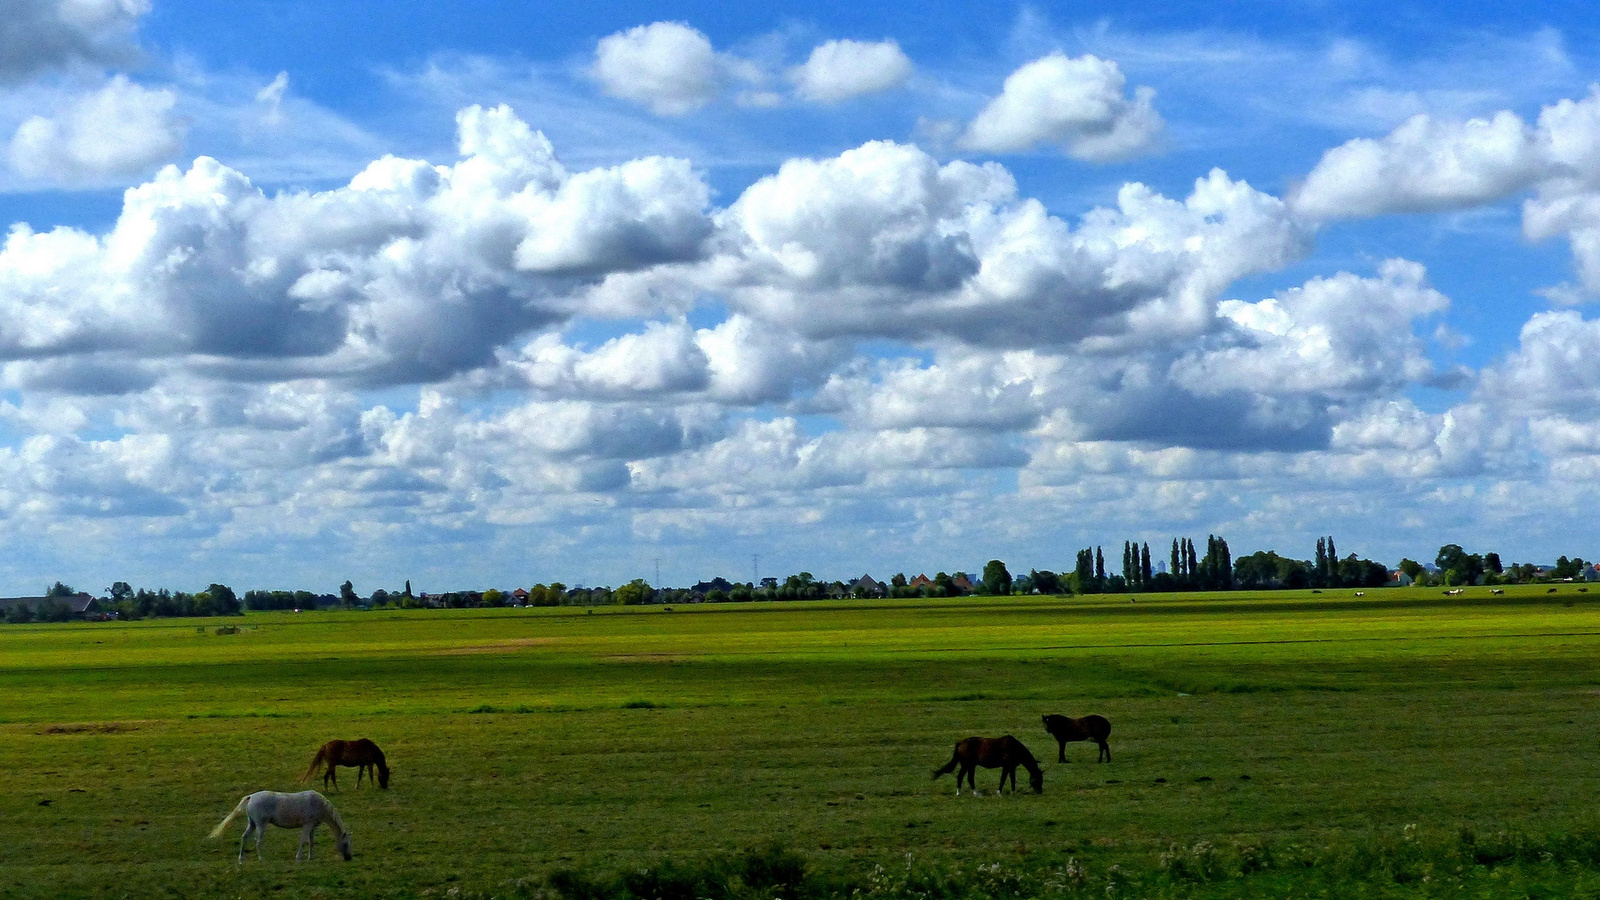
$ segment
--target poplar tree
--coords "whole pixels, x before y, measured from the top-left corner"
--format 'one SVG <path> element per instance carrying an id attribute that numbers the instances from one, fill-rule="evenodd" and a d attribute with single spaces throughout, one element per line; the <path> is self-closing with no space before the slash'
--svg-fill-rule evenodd
<path id="1" fill-rule="evenodd" d="M 1141 587 L 1147 590 L 1153 579 L 1150 551 L 1148 543 L 1146 542 L 1142 545 L 1140 566 L 1141 580 Z"/>

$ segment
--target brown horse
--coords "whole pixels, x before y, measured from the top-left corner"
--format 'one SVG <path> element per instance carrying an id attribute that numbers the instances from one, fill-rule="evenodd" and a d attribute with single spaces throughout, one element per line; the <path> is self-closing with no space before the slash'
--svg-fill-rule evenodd
<path id="1" fill-rule="evenodd" d="M 358 767 L 358 788 L 364 773 L 371 778 L 373 767 L 376 767 L 376 779 L 381 789 L 387 789 L 390 773 L 383 752 L 373 741 L 364 738 L 353 741 L 333 740 L 323 745 L 317 752 L 301 781 L 308 781 L 325 762 L 326 768 L 323 778 L 326 791 L 330 783 L 337 789 L 336 766 Z"/>
<path id="2" fill-rule="evenodd" d="M 1110 762 L 1111 755 L 1107 741 L 1111 727 L 1109 721 L 1103 717 L 1093 714 L 1079 718 L 1050 714 L 1042 717 L 1045 730 L 1058 740 L 1058 762 L 1064 763 L 1068 761 L 1065 755 L 1065 743 L 1091 740 L 1099 745 L 1098 762 Z"/>
<path id="3" fill-rule="evenodd" d="M 1008 776 L 1014 794 L 1016 790 L 1016 770 L 1019 765 L 1030 772 L 1030 786 L 1035 793 L 1043 793 L 1043 772 L 1029 750 L 1015 736 L 1007 735 L 999 738 L 970 737 L 956 743 L 951 760 L 944 767 L 933 772 L 934 779 L 960 768 L 957 774 L 957 796 L 960 796 L 963 778 L 968 782 L 976 797 L 975 771 L 978 766 L 1002 769 L 998 793 L 1003 793 Z"/>

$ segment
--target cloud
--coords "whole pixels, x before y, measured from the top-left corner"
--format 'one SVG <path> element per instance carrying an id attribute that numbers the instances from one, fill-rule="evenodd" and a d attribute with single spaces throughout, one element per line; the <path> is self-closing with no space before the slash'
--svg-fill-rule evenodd
<path id="1" fill-rule="evenodd" d="M 1153 106 L 1154 89 L 1137 87 L 1132 98 L 1125 96 L 1126 79 L 1116 62 L 1090 55 L 1074 58 L 1056 52 L 1022 66 L 1006 78 L 1003 89 L 968 125 L 958 143 L 965 149 L 993 153 L 1021 153 L 1042 145 L 1050 145 L 1075 158 L 1096 162 L 1114 161 L 1153 151 L 1165 126 Z"/>
<path id="2" fill-rule="evenodd" d="M 1077 230 L 1047 213 L 1039 202 L 1019 198 L 1011 175 L 997 164 L 940 163 L 916 147 L 875 141 L 828 160 L 790 160 L 775 174 L 753 183 L 718 219 L 717 252 L 705 266 L 705 282 L 747 315 L 811 337 L 870 337 L 921 339 L 941 336 L 972 343 L 1007 346 L 1077 345 L 1106 349 L 1195 334 L 1213 328 L 1216 293 L 1244 274 L 1277 268 L 1305 252 L 1309 236 L 1277 200 L 1217 171 L 1197 181 L 1189 198 L 1173 201 L 1135 183 L 1119 191 L 1117 208 L 1092 210 Z"/>
<path id="3" fill-rule="evenodd" d="M 1501 361 L 1486 368 L 1481 374 L 1479 392 L 1502 408 L 1528 410 L 1600 421 L 1600 321 L 1584 319 L 1576 310 L 1537 312 L 1521 328 L 1518 348 Z"/>
<path id="4" fill-rule="evenodd" d="M 796 87 L 796 93 L 804 100 L 821 103 L 835 103 L 863 95 L 882 92 L 902 85 L 912 74 L 913 66 L 895 41 L 863 42 L 848 40 L 832 40 L 816 46 L 805 63 L 792 69 L 789 74 Z"/>
<path id="5" fill-rule="evenodd" d="M 56 117 L 35 116 L 23 122 L 10 141 L 8 153 L 12 168 L 28 179 L 63 184 L 84 184 L 141 174 L 176 155 L 181 148 L 185 125 L 172 114 L 177 97 L 167 89 L 146 89 L 119 74 L 95 92 L 78 97 Z"/>
<path id="6" fill-rule="evenodd" d="M 0 359 L 41 358 L 107 350 L 183 359 L 214 374 L 253 379 L 328 377 L 381 382 L 427 382 L 493 363 L 495 350 L 523 333 L 564 320 L 576 312 L 584 290 L 610 274 L 696 258 L 709 232 L 707 188 L 684 162 L 650 157 L 607 169 L 568 174 L 545 139 L 504 108 L 469 107 L 458 115 L 461 159 L 449 167 L 390 157 L 375 161 L 341 189 L 267 196 L 240 173 L 204 157 L 185 171 L 169 166 L 153 180 L 128 191 L 116 226 L 101 238 L 69 227 L 41 233 L 16 225 L 0 253 Z"/>
<path id="7" fill-rule="evenodd" d="M 139 18 L 150 11 L 150 0 L 8 0 L 0 19 L 0 83 L 25 81 L 49 70 L 82 66 L 90 68 L 129 62 L 135 53 L 132 41 Z"/>
<path id="8" fill-rule="evenodd" d="M 1385 395 L 1410 384 L 1427 382 L 1434 368 L 1412 326 L 1415 320 L 1445 311 L 1449 300 L 1426 284 L 1426 270 L 1418 263 L 1390 259 L 1380 266 L 1380 278 L 1366 279 L 1345 273 L 1314 280 L 1254 304 L 1231 300 L 1219 304 L 1219 315 L 1233 326 L 1224 338 L 1234 345 L 1191 351 L 1173 365 L 1176 382 L 1198 395 L 1215 395 L 1232 390 L 1268 395 L 1316 393 L 1335 397 Z"/>
<path id="9" fill-rule="evenodd" d="M 702 33 L 682 22 L 657 22 L 609 35 L 598 42 L 591 74 L 609 95 L 648 106 L 656 115 L 681 116 L 699 109 L 716 97 L 722 85 L 717 57 L 710 40 Z"/>
<path id="10" fill-rule="evenodd" d="M 1528 187 L 1549 173 L 1548 157 L 1538 135 L 1513 113 L 1503 111 L 1490 118 L 1458 122 L 1438 121 L 1425 114 L 1412 117 L 1382 140 L 1357 139 L 1326 152 L 1290 201 L 1298 215 L 1319 219 L 1359 217 L 1398 212 L 1426 212 L 1463 208 L 1497 200 Z"/>

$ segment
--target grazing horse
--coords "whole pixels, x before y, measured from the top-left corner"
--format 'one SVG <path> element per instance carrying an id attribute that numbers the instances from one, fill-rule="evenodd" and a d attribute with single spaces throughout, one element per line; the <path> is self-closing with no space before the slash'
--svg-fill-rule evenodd
<path id="1" fill-rule="evenodd" d="M 210 838 L 217 839 L 240 814 L 247 815 L 247 824 L 240 844 L 239 863 L 243 864 L 245 848 L 252 833 L 256 835 L 257 856 L 260 860 L 265 826 L 269 824 L 287 828 L 301 828 L 301 837 L 295 858 L 299 862 L 303 851 L 307 860 L 312 858 L 314 832 L 318 825 L 327 824 L 336 836 L 336 845 L 346 862 L 352 859 L 351 834 L 331 802 L 318 792 L 309 790 L 296 793 L 261 791 L 246 795 L 235 808 L 210 834 Z"/>
<path id="2" fill-rule="evenodd" d="M 1099 745 L 1098 762 L 1110 762 L 1111 755 L 1107 741 L 1111 727 L 1109 721 L 1103 717 L 1093 714 L 1080 718 L 1050 714 L 1041 717 L 1046 731 L 1058 740 L 1058 762 L 1067 762 L 1064 749 L 1066 743 L 1091 740 Z"/>
<path id="3" fill-rule="evenodd" d="M 326 768 L 323 778 L 326 791 L 331 781 L 333 788 L 337 788 L 336 766 L 358 767 L 358 788 L 364 773 L 371 778 L 372 767 L 376 766 L 377 774 L 376 780 L 382 789 L 387 789 L 390 772 L 383 753 L 375 743 L 368 739 L 363 738 L 353 741 L 335 740 L 327 742 L 317 752 L 305 774 L 299 780 L 303 782 L 310 780 L 325 762 Z"/>
<path id="4" fill-rule="evenodd" d="M 978 766 L 1002 769 L 998 793 L 1003 793 L 1008 776 L 1014 793 L 1016 789 L 1016 770 L 1019 765 L 1030 772 L 1030 786 L 1035 793 L 1043 793 L 1043 772 L 1029 750 L 1015 736 L 1007 735 L 999 738 L 969 737 L 956 743 L 951 760 L 944 767 L 933 772 L 934 779 L 960 768 L 957 774 L 957 796 L 960 796 L 963 778 L 970 784 L 974 797 L 978 794 L 975 783 L 975 771 Z"/>

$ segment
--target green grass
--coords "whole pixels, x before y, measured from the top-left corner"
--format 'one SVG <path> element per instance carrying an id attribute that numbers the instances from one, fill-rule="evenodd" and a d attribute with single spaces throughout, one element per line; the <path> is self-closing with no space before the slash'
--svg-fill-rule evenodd
<path id="1" fill-rule="evenodd" d="M 1217 896 L 1347 895 L 1353 883 L 1370 896 L 1582 894 L 1600 884 L 1587 836 L 1600 829 L 1591 801 L 1600 785 L 1594 710 L 1600 699 L 1600 599 L 1567 586 L 1445 597 L 1437 590 L 1114 597 L 981 599 L 641 608 L 249 614 L 236 635 L 185 620 L 0 628 L 0 896 L 512 896 L 554 892 L 551 883 L 643 892 L 640 871 L 750 886 L 742 872 L 776 839 L 808 867 L 811 893 L 948 896 L 1090 895 Z M 332 797 L 355 832 L 356 861 L 338 861 L 325 834 L 315 863 L 293 864 L 294 833 L 271 830 L 264 862 L 233 863 L 239 830 L 216 842 L 204 836 L 250 790 L 290 790 L 323 740 L 367 736 L 381 743 L 395 768 L 391 791 L 357 790 L 352 769 Z M 961 736 L 1017 734 L 1046 766 L 1046 794 L 955 799 L 952 779 L 928 780 Z M 1070 745 L 1064 766 L 1038 721 L 1045 711 L 1111 718 L 1113 764 L 1095 764 L 1092 744 Z M 1527 850 L 1486 860 L 1460 834 Z M 992 793 L 998 773 L 982 771 L 978 784 Z"/>

